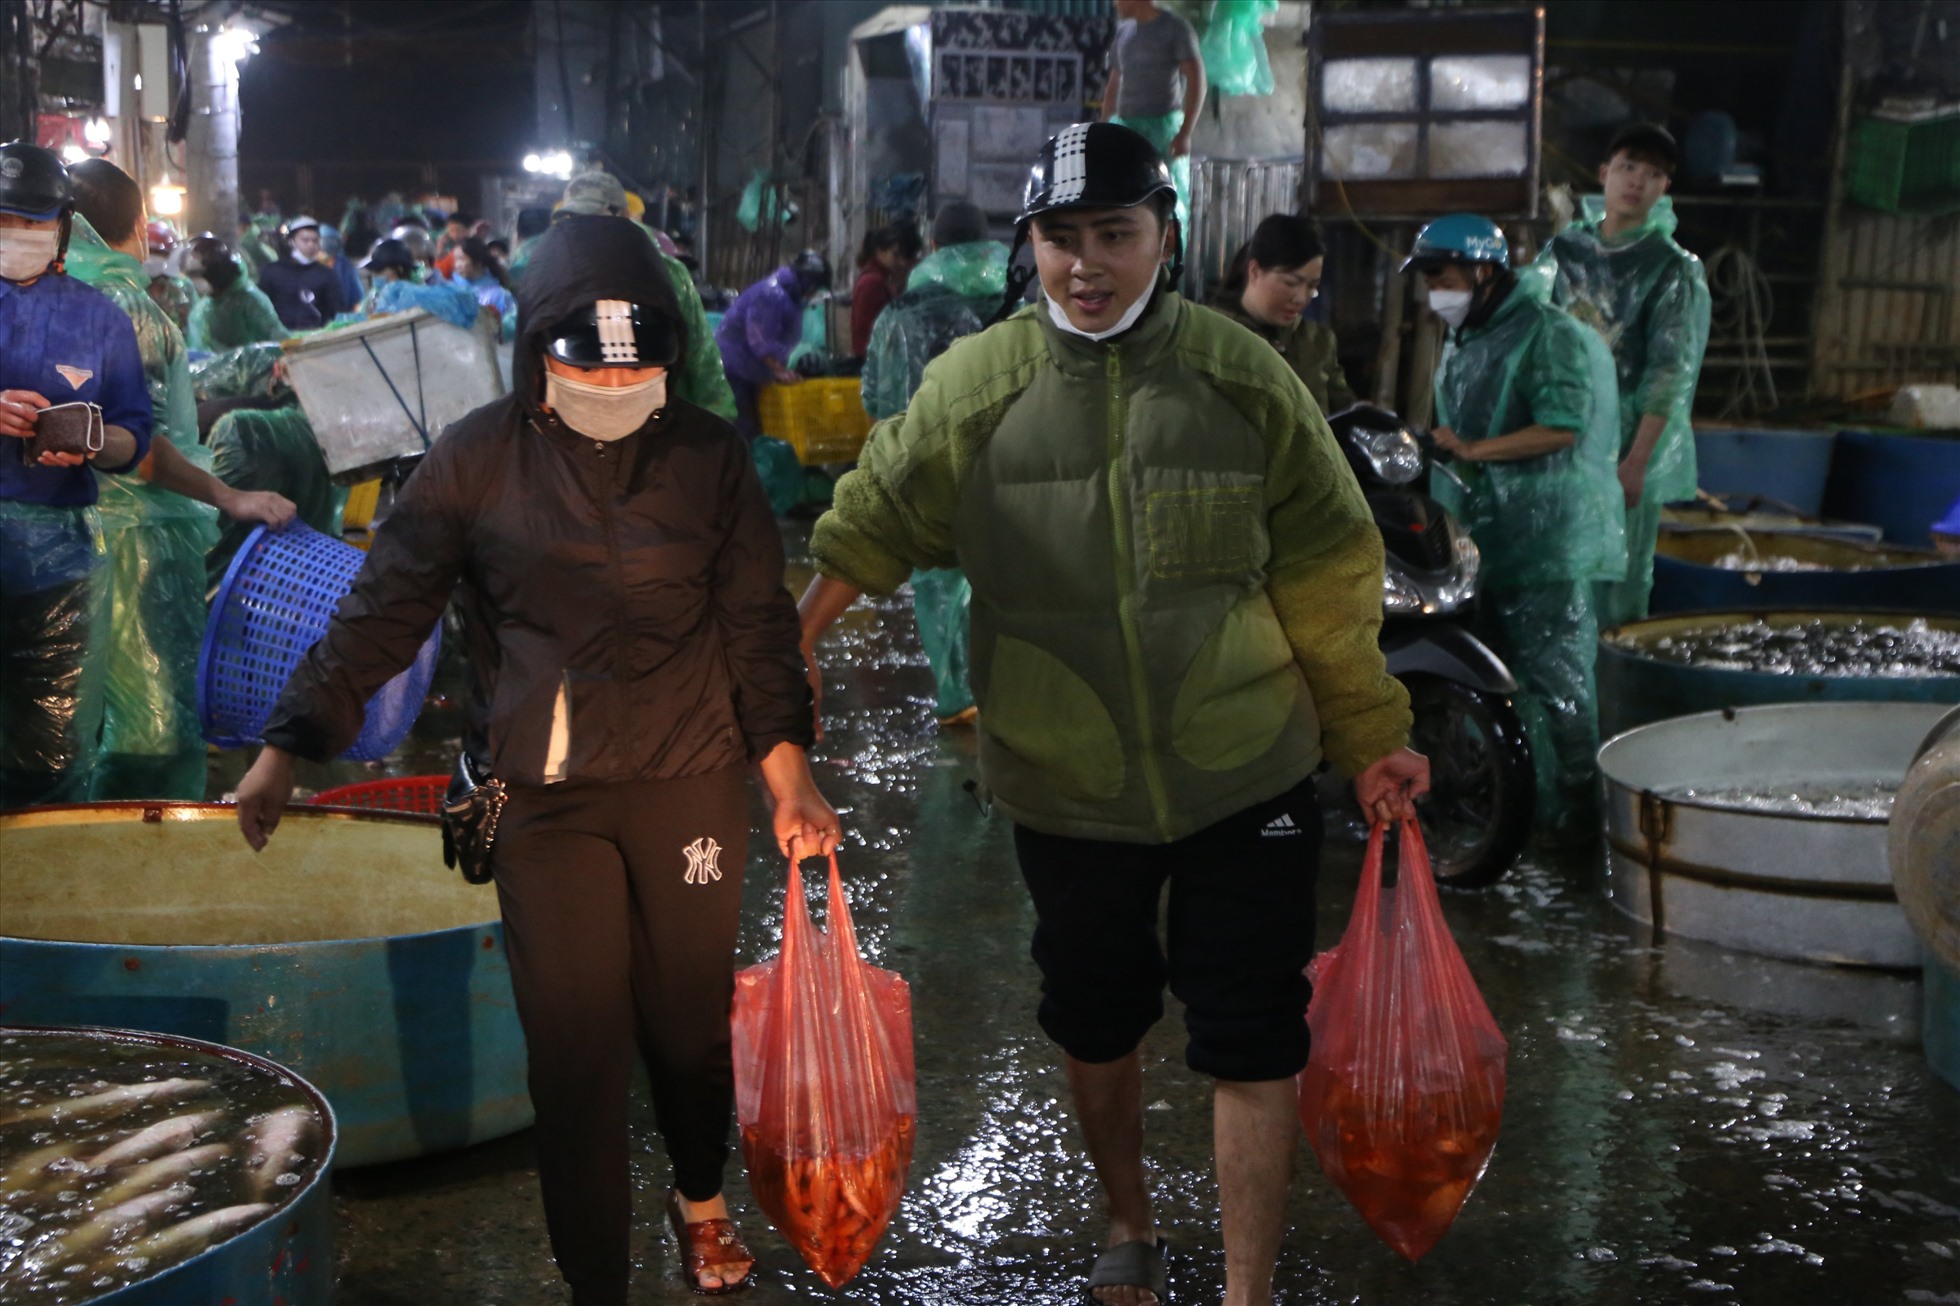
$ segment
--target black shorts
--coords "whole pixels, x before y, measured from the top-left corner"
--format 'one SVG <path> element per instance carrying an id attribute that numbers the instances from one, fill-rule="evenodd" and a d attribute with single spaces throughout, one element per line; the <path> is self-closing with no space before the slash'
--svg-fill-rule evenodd
<path id="1" fill-rule="evenodd" d="M 1304 1017 L 1311 989 L 1302 971 L 1313 955 L 1321 822 L 1311 779 L 1173 844 L 1145 845 L 1054 836 L 1016 826 L 1016 852 L 1038 916 L 1031 953 L 1043 975 L 1039 1024 L 1076 1060 L 1100 1064 L 1127 1056 L 1162 1015 L 1165 983 L 1186 1007 L 1187 1064 L 1197 1072 L 1230 1081 L 1252 1082 L 1290 1078 L 1306 1065 L 1309 1038 Z M 1170 884 L 1167 951 L 1158 934 L 1159 905 L 1166 881 Z"/>

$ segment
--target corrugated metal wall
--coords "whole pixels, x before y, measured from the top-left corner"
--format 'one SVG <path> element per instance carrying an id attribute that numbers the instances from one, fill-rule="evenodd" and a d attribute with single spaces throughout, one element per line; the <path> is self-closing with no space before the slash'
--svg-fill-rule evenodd
<path id="1" fill-rule="evenodd" d="M 1190 204 L 1192 228 L 1187 240 L 1184 293 L 1201 300 L 1223 277 L 1232 255 L 1265 216 L 1275 213 L 1297 213 L 1302 160 L 1245 160 L 1193 158 Z"/>
<path id="2" fill-rule="evenodd" d="M 1847 399 L 1917 382 L 1960 383 L 1960 214 L 1936 218 L 1895 215 L 1847 206 L 1839 217 L 1834 237 L 1824 253 L 1824 284 L 1817 298 L 1811 392 L 1816 397 Z"/>

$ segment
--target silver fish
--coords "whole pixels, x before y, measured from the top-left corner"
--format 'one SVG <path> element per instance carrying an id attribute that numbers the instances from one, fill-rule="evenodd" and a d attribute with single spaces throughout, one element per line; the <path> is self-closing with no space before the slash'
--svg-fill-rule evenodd
<path id="1" fill-rule="evenodd" d="M 50 1239 L 25 1254 L 15 1268 L 31 1277 L 53 1268 L 82 1261 L 107 1244 L 124 1239 L 139 1231 L 159 1215 L 193 1198 L 193 1191 L 188 1185 L 177 1185 L 133 1199 L 98 1213 L 66 1233 Z"/>
<path id="2" fill-rule="evenodd" d="M 145 1264 L 159 1260 L 173 1261 L 195 1253 L 211 1243 L 256 1222 L 275 1208 L 266 1202 L 232 1206 L 209 1212 L 147 1235 L 126 1248 L 116 1259 L 125 1262 L 141 1262 Z"/>
<path id="3" fill-rule="evenodd" d="M 188 1147 L 202 1133 L 222 1120 L 222 1112 L 212 1111 L 176 1116 L 148 1127 L 112 1146 L 90 1159 L 88 1163 L 92 1169 L 105 1170 L 120 1165 L 150 1160 L 165 1153 Z"/>
<path id="4" fill-rule="evenodd" d="M 246 1166 L 251 1186 L 256 1196 L 263 1198 L 271 1193 L 281 1176 L 305 1162 L 300 1150 L 309 1139 L 315 1125 L 315 1112 L 302 1104 L 277 1109 L 254 1121 L 246 1131 L 250 1141 L 246 1154 Z"/>
<path id="5" fill-rule="evenodd" d="M 132 1167 L 116 1182 L 92 1199 L 97 1206 L 111 1206 L 157 1188 L 173 1184 L 217 1163 L 229 1153 L 229 1148 L 220 1142 L 168 1154 L 156 1160 Z"/>
<path id="6" fill-rule="evenodd" d="M 58 1121 L 81 1115 L 125 1109 L 142 1103 L 202 1093 L 212 1087 L 208 1081 L 173 1078 L 134 1084 L 118 1085 L 107 1090 L 83 1097 L 61 1099 L 18 1112 L 0 1120 L 0 1126 L 42 1120 Z"/>
<path id="7" fill-rule="evenodd" d="M 91 1139 L 71 1139 L 22 1154 L 0 1172 L 0 1205 L 12 1204 L 31 1196 L 37 1188 L 63 1171 L 85 1172 L 86 1168 L 80 1161 L 80 1153 L 92 1143 Z"/>

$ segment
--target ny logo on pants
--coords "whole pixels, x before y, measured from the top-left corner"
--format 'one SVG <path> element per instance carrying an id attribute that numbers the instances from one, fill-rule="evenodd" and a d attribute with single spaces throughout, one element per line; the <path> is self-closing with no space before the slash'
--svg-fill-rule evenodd
<path id="1" fill-rule="evenodd" d="M 706 884 L 711 880 L 721 880 L 722 874 L 717 862 L 722 848 L 712 837 L 702 837 L 682 849 L 689 863 L 684 877 L 687 884 Z"/>

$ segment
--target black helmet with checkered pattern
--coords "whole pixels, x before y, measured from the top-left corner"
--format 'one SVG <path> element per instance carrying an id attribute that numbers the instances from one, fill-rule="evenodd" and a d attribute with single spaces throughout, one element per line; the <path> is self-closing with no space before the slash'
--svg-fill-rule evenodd
<path id="1" fill-rule="evenodd" d="M 1145 203 L 1161 194 L 1176 194 L 1168 164 L 1146 138 L 1129 128 L 1112 123 L 1075 123 L 1047 140 L 1031 168 L 1017 225 L 1023 225 L 1041 214 L 1065 208 L 1125 208 Z"/>
<path id="2" fill-rule="evenodd" d="M 1161 196 L 1174 201 L 1176 190 L 1167 162 L 1149 140 L 1134 130 L 1111 122 L 1075 123 L 1048 139 L 1031 167 L 1016 224 L 1015 253 L 1027 241 L 1030 222 L 1044 213 L 1077 208 L 1127 208 L 1149 203 Z M 1001 316 L 1013 310 L 1032 275 L 1031 269 L 1015 267 L 1011 273 Z M 1172 285 L 1181 277 L 1183 233 L 1179 231 L 1172 269 Z"/>
<path id="3" fill-rule="evenodd" d="M 668 315 L 624 300 L 601 300 L 561 321 L 547 332 L 543 344 L 546 355 L 573 366 L 586 369 L 621 367 L 632 368 L 671 367 L 680 355 L 680 341 Z"/>

